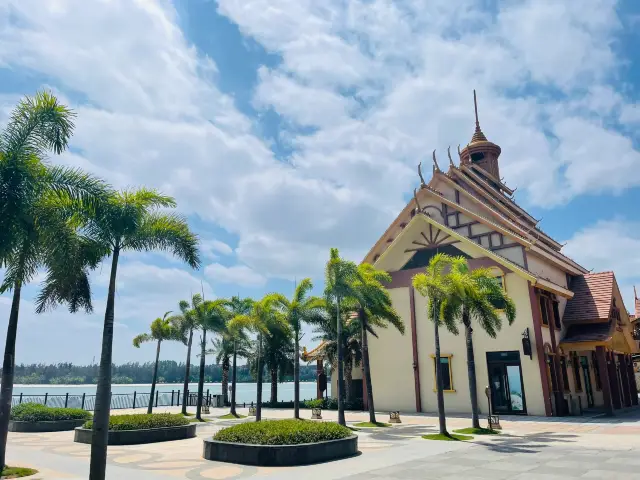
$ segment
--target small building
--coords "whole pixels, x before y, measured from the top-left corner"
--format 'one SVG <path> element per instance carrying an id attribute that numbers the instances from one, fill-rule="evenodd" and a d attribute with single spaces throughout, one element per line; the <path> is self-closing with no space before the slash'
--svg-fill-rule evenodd
<path id="1" fill-rule="evenodd" d="M 388 286 L 395 307 L 406 324 L 405 336 L 392 328 L 378 330 L 379 338 L 370 338 L 369 345 L 374 403 L 377 410 L 416 412 L 437 412 L 433 326 L 426 314 L 427 300 L 414 291 L 411 278 L 426 267 L 430 259 L 438 252 L 467 257 L 471 269 L 482 267 L 490 268 L 496 279 L 515 302 L 518 315 L 510 327 L 506 321 L 494 340 L 477 325 L 473 333 L 478 395 L 482 414 L 489 413 L 485 386 L 490 387 L 493 412 L 503 414 L 554 416 L 581 413 L 588 409 L 601 409 L 609 413 L 621 408 L 638 404 L 632 357 L 638 349 L 638 342 L 633 338 L 630 315 L 624 307 L 622 296 L 613 272 L 592 273 L 562 253 L 562 245 L 539 228 L 538 221 L 513 200 L 514 191 L 505 184 L 500 175 L 500 146 L 488 140 L 480 128 L 476 107 L 476 126 L 470 143 L 458 152 L 458 161 L 454 162 L 449 153 L 446 170 L 441 169 L 434 151 L 432 178 L 426 183 L 419 168 L 421 183 L 414 196 L 371 249 L 363 260 L 390 273 L 393 280 Z M 443 373 L 446 411 L 452 413 L 471 412 L 464 333 L 456 336 L 441 328 L 441 369 Z M 358 368 L 354 368 L 354 378 L 362 378 Z"/>

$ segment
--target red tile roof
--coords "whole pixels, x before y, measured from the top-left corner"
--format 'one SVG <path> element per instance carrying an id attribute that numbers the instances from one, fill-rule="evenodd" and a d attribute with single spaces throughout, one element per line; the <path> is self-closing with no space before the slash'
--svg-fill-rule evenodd
<path id="1" fill-rule="evenodd" d="M 563 322 L 576 322 L 605 320 L 609 319 L 614 291 L 614 283 L 615 281 L 613 272 L 600 272 L 574 277 L 569 288 L 574 292 L 574 297 L 568 301 L 563 318 Z"/>

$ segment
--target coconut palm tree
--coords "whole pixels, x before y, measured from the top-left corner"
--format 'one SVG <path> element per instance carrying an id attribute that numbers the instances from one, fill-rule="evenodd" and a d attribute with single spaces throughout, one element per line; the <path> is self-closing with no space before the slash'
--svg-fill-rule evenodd
<path id="1" fill-rule="evenodd" d="M 294 379 L 294 417 L 299 419 L 300 389 L 300 379 L 299 368 L 300 350 L 299 346 L 301 325 L 304 323 L 314 323 L 323 317 L 325 313 L 325 301 L 319 297 L 309 296 L 309 292 L 314 288 L 311 279 L 305 277 L 296 287 L 294 291 L 293 297 L 290 301 L 284 296 L 279 294 L 275 294 L 276 302 L 277 306 L 282 310 L 287 320 L 293 331 L 294 346 L 293 353 Z M 272 368 L 272 393 L 274 388 L 274 371 Z M 277 372 L 275 387 L 277 390 Z"/>
<path id="2" fill-rule="evenodd" d="M 358 269 L 355 263 L 341 259 L 337 248 L 331 248 L 329 261 L 327 263 L 325 269 L 325 296 L 328 304 L 334 304 L 336 313 L 337 362 L 338 375 L 337 384 L 338 412 L 338 423 L 342 425 L 346 425 L 344 410 L 344 397 L 343 393 L 344 371 L 343 358 L 344 354 L 342 344 L 339 340 L 342 336 L 342 329 L 343 323 L 340 316 L 340 312 L 341 302 L 346 299 L 355 297 L 359 294 L 354 288 L 354 282 L 359 278 Z"/>
<path id="3" fill-rule="evenodd" d="M 211 301 L 204 301 L 200 295 L 197 294 L 193 296 L 193 314 L 196 320 L 196 324 L 201 333 L 200 344 L 201 349 L 197 400 L 196 415 L 196 419 L 202 421 L 201 413 L 203 401 L 206 357 L 206 350 L 207 332 L 218 333 L 223 332 L 230 315 L 228 308 L 229 302 L 227 299 L 218 299 Z"/>
<path id="4" fill-rule="evenodd" d="M 375 269 L 372 265 L 364 263 L 358 266 L 359 276 L 354 285 L 360 294 L 354 299 L 357 305 L 357 315 L 350 320 L 359 323 L 360 331 L 361 350 L 363 369 L 363 373 L 367 394 L 367 404 L 371 423 L 376 424 L 375 410 L 374 406 L 368 347 L 368 334 L 378 337 L 375 328 L 386 328 L 391 324 L 403 335 L 405 330 L 402 320 L 393 307 L 390 296 L 383 284 L 391 281 L 391 276 L 386 272 Z"/>
<path id="5" fill-rule="evenodd" d="M 74 127 L 73 121 L 75 114 L 48 92 L 39 92 L 35 96 L 22 99 L 13 111 L 5 128 L 0 134 L 0 268 L 6 269 L 0 288 L 0 294 L 12 291 L 13 297 L 9 317 L 2 371 L 0 401 L 0 471 L 5 464 L 7 435 L 13 388 L 18 320 L 22 287 L 32 281 L 39 270 L 44 269 L 47 273 L 42 290 L 37 300 L 37 311 L 40 312 L 58 303 L 68 303 L 70 311 L 74 312 L 81 308 L 91 312 L 90 289 L 87 270 L 97 265 L 103 254 L 100 246 L 77 234 L 78 223 L 74 216 L 81 211 L 88 212 L 109 193 L 108 188 L 100 181 L 78 170 L 49 164 L 45 158 L 50 151 L 58 155 L 66 149 Z"/>
<path id="6" fill-rule="evenodd" d="M 455 295 L 454 287 L 446 272 L 454 259 L 449 255 L 438 253 L 432 257 L 424 273 L 416 274 L 413 279 L 413 286 L 421 295 L 428 298 L 427 315 L 434 325 L 436 380 L 439 423 L 439 434 L 449 436 L 446 426 L 442 372 L 440 366 L 441 362 L 440 351 L 439 327 L 443 325 L 451 332 L 457 335 L 458 331 L 456 320 L 451 316 L 442 315 L 442 305 Z"/>
<path id="7" fill-rule="evenodd" d="M 257 389 L 256 408 L 256 422 L 261 421 L 262 402 L 263 366 L 263 358 L 262 353 L 264 336 L 271 336 L 271 331 L 278 329 L 286 330 L 288 326 L 285 318 L 281 311 L 275 307 L 279 299 L 276 294 L 267 294 L 260 301 L 254 302 L 249 314 L 235 316 L 230 322 L 229 328 L 233 331 L 249 330 L 253 332 L 257 335 L 255 356 L 256 360 Z"/>
<path id="8" fill-rule="evenodd" d="M 197 326 L 192 307 L 193 303 L 193 297 L 191 305 L 187 300 L 181 300 L 179 303 L 180 314 L 171 317 L 174 326 L 180 333 L 181 340 L 187 347 L 187 356 L 185 366 L 185 374 L 183 386 L 183 391 L 182 414 L 186 416 L 187 412 L 188 394 L 190 374 L 190 362 L 193 337 L 193 333 Z"/>
<path id="9" fill-rule="evenodd" d="M 162 318 L 156 318 L 151 324 L 150 329 L 150 333 L 144 333 L 136 336 L 133 340 L 133 346 L 139 349 L 141 344 L 153 341 L 157 342 L 156 354 L 150 395 L 148 406 L 147 414 L 152 414 L 158 371 L 158 367 L 161 344 L 163 341 L 174 340 L 180 340 L 180 332 L 176 329 L 174 324 L 168 316 L 171 312 L 169 311 L 164 314 Z"/>
<path id="10" fill-rule="evenodd" d="M 501 329 L 502 323 L 499 311 L 503 311 L 510 326 L 515 319 L 516 311 L 514 302 L 506 293 L 489 269 L 480 268 L 470 272 L 467 260 L 463 257 L 455 257 L 451 263 L 451 270 L 448 276 L 454 287 L 453 290 L 456 294 L 449 297 L 443 305 L 443 316 L 448 317 L 451 321 L 460 320 L 465 329 L 470 397 L 472 409 L 472 428 L 480 428 L 475 365 L 472 334 L 473 330 L 471 324 L 473 319 L 492 338 L 496 338 L 497 332 Z"/>
<path id="11" fill-rule="evenodd" d="M 236 350 L 236 355 L 247 359 L 250 355 L 250 343 L 246 337 L 241 336 L 237 345 L 234 345 L 234 340 L 231 336 L 226 328 L 219 337 L 211 340 L 212 348 L 206 352 L 215 356 L 216 364 L 220 365 L 222 369 L 222 375 L 221 386 L 225 406 L 229 404 L 229 374 L 231 370 L 231 360 L 234 354 L 234 346 Z"/>
<path id="12" fill-rule="evenodd" d="M 244 321 L 243 317 L 249 314 L 252 310 L 254 302 L 251 298 L 246 298 L 242 299 L 238 296 L 233 296 L 230 301 L 229 305 L 229 309 L 231 313 L 231 318 L 226 327 L 226 333 L 228 337 L 233 343 L 232 382 L 230 413 L 234 416 L 238 416 L 236 409 L 237 359 L 238 355 L 241 355 L 241 347 L 246 340 L 246 332 L 247 322 Z M 237 316 L 241 318 L 234 321 Z"/>
<path id="13" fill-rule="evenodd" d="M 197 246 L 198 238 L 191 232 L 185 219 L 178 215 L 158 211 L 159 209 L 176 206 L 174 199 L 154 191 L 142 188 L 136 191 L 123 191 L 112 194 L 107 201 L 98 204 L 84 229 L 86 234 L 107 249 L 111 257 L 111 267 L 104 322 L 100 365 L 94 412 L 93 430 L 90 467 L 90 480 L 103 480 L 106 472 L 107 441 L 110 409 L 110 405 L 113 333 L 117 271 L 120 255 L 126 251 L 147 251 L 158 250 L 169 251 L 192 267 L 197 268 L 200 262 Z"/>

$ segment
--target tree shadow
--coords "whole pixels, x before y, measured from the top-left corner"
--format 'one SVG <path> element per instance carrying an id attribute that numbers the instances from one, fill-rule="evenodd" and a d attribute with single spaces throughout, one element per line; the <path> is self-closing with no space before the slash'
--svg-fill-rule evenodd
<path id="1" fill-rule="evenodd" d="M 521 436 L 506 434 L 502 434 L 491 437 L 491 441 L 476 441 L 475 444 L 481 445 L 494 452 L 503 453 L 538 453 L 549 447 L 553 443 L 573 443 L 578 435 L 568 434 L 556 434 L 552 432 L 542 432 L 540 433 L 528 434 Z"/>

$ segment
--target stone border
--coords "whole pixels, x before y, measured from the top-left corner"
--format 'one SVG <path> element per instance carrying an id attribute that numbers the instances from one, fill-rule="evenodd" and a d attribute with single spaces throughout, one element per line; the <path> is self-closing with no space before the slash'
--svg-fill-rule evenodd
<path id="1" fill-rule="evenodd" d="M 110 430 L 108 433 L 108 445 L 129 445 L 188 439 L 196 437 L 196 424 L 192 423 L 188 425 L 150 429 L 132 430 Z M 80 443 L 91 444 L 92 436 L 92 430 L 83 428 L 75 428 L 74 442 Z"/>
<path id="2" fill-rule="evenodd" d="M 357 435 L 352 435 L 342 439 L 295 445 L 260 445 L 233 443 L 217 441 L 212 438 L 204 440 L 203 451 L 203 459 L 247 465 L 262 466 L 292 466 L 318 463 L 352 456 L 358 454 Z"/>
<path id="3" fill-rule="evenodd" d="M 70 419 L 72 420 L 42 421 L 37 421 L 33 422 L 25 421 L 18 421 L 10 420 L 8 430 L 11 432 L 23 432 L 27 433 L 46 432 L 71 431 L 78 427 L 82 426 L 87 420 Z"/>

